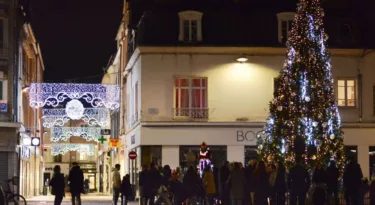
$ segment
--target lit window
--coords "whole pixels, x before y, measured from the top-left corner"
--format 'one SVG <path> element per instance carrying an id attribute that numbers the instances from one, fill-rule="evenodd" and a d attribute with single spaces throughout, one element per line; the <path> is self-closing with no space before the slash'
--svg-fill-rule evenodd
<path id="1" fill-rule="evenodd" d="M 175 78 L 175 110 L 174 117 L 188 117 L 193 118 L 204 119 L 208 118 L 207 97 L 207 78 Z"/>
<path id="2" fill-rule="evenodd" d="M 277 14 L 278 24 L 278 41 L 283 44 L 284 44 L 287 42 L 290 30 L 292 29 L 294 16 L 295 16 L 295 13 L 291 12 L 285 12 Z"/>
<path id="3" fill-rule="evenodd" d="M 179 34 L 179 41 L 188 42 L 197 42 L 202 41 L 202 31 L 201 27 L 202 23 L 201 22 L 203 13 L 196 11 L 184 11 L 178 13 L 180 21 Z"/>
<path id="4" fill-rule="evenodd" d="M 338 98 L 338 106 L 343 107 L 355 107 L 356 105 L 356 91 L 355 80 L 353 79 L 349 79 L 351 80 L 338 80 L 338 94 L 337 92 Z"/>

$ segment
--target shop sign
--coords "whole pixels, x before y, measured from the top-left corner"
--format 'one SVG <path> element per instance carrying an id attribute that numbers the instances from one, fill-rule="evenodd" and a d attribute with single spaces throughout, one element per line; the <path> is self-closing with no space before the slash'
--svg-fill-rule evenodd
<path id="1" fill-rule="evenodd" d="M 109 129 L 102 129 L 101 131 L 101 135 L 111 135 L 111 130 Z"/>
<path id="2" fill-rule="evenodd" d="M 24 158 L 29 159 L 30 157 L 30 149 L 28 147 L 24 146 L 22 148 L 21 156 Z"/>
<path id="3" fill-rule="evenodd" d="M 135 135 L 132 135 L 131 138 L 131 145 L 135 144 Z"/>
<path id="4" fill-rule="evenodd" d="M 119 139 L 117 138 L 113 139 L 110 139 L 110 147 L 114 148 L 118 148 L 119 146 Z"/>
<path id="5" fill-rule="evenodd" d="M 236 134 L 237 142 L 252 141 L 256 140 L 256 136 L 255 132 L 251 131 L 249 131 L 237 130 Z"/>

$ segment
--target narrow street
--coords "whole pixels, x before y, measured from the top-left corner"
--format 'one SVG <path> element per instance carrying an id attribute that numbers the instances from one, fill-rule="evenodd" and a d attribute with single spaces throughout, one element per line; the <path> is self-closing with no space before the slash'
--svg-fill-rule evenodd
<path id="1" fill-rule="evenodd" d="M 90 195 L 82 195 L 81 197 L 82 201 L 82 205 L 111 205 L 112 203 L 112 196 L 110 195 L 88 194 Z M 40 196 L 27 199 L 27 205 L 53 205 L 54 200 L 54 196 L 50 195 L 48 196 Z M 62 205 L 71 205 L 71 199 L 70 195 L 67 195 L 64 199 L 62 203 Z M 134 201 L 133 201 L 128 203 L 128 205 L 135 205 L 139 203 Z M 117 203 L 120 204 L 120 202 Z"/>

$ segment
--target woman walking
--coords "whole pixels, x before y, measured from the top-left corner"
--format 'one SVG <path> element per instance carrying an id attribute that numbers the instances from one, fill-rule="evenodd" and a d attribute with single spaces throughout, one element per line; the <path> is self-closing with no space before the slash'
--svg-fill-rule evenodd
<path id="1" fill-rule="evenodd" d="M 54 195 L 55 195 L 54 205 L 61 205 L 63 198 L 65 195 L 65 190 L 64 192 L 65 186 L 65 181 L 64 176 L 65 175 L 61 174 L 61 169 L 59 165 L 55 165 L 53 172 L 54 170 L 53 176 L 50 182 L 50 186 L 52 187 L 51 194 Z"/>

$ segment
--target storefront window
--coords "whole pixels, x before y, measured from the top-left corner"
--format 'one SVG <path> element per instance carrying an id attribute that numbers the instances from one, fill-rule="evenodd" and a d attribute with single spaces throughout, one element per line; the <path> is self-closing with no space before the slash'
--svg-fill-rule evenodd
<path id="1" fill-rule="evenodd" d="M 351 158 L 354 158 L 355 161 L 358 162 L 357 159 L 358 161 L 358 151 L 357 146 L 346 146 L 345 145 L 344 150 L 346 157 L 347 160 Z"/>
<path id="2" fill-rule="evenodd" d="M 195 168 L 198 164 L 200 150 L 200 146 L 196 146 L 180 146 L 180 164 L 181 168 L 185 169 L 189 167 L 190 166 L 194 166 Z M 211 161 L 215 167 L 220 167 L 223 163 L 223 162 L 227 160 L 227 147 L 225 146 L 211 146 L 207 145 L 211 153 Z"/>
<path id="3" fill-rule="evenodd" d="M 245 166 L 247 166 L 249 161 L 253 160 L 257 160 L 258 159 L 257 146 L 245 146 L 245 151 L 244 156 L 245 158 L 244 161 L 245 159 L 244 163 L 245 161 Z"/>
<path id="4" fill-rule="evenodd" d="M 370 170 L 369 171 L 371 179 L 374 179 L 375 175 L 375 146 L 370 146 L 369 149 L 369 166 Z"/>
<path id="5" fill-rule="evenodd" d="M 141 146 L 141 165 L 150 165 L 151 161 L 152 162 L 156 165 L 161 165 L 162 155 L 162 146 Z"/>

